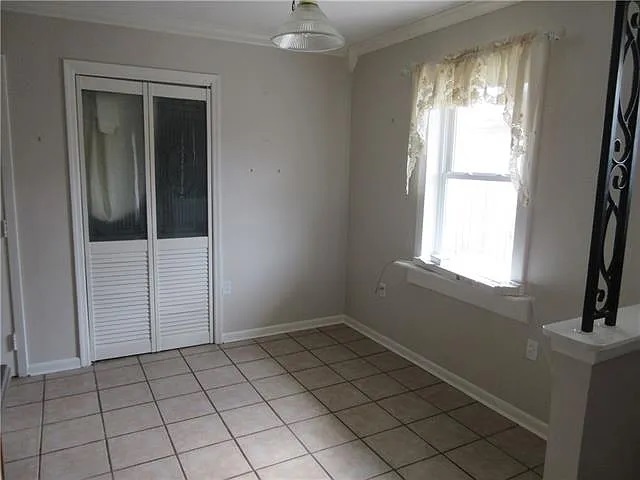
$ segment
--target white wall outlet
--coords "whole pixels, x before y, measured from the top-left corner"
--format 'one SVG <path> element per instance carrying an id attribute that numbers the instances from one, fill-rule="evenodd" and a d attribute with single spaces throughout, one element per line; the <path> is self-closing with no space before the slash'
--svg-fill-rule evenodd
<path id="1" fill-rule="evenodd" d="M 527 341 L 526 350 L 526 358 L 532 361 L 533 361 L 537 360 L 538 354 L 538 346 L 539 346 L 538 342 L 532 339 L 528 339 Z"/>
<path id="2" fill-rule="evenodd" d="M 382 297 L 380 298 L 386 297 L 386 283 L 382 282 L 381 281 L 378 285 L 377 293 L 378 297 Z"/>
<path id="3" fill-rule="evenodd" d="M 231 295 L 232 291 L 232 282 L 230 281 L 224 281 L 223 284 L 223 295 Z"/>

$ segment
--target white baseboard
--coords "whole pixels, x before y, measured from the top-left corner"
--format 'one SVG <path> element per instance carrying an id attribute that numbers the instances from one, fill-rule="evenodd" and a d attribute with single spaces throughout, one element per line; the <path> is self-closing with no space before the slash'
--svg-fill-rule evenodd
<path id="1" fill-rule="evenodd" d="M 548 428 L 547 424 L 509 403 L 480 388 L 476 385 L 433 362 L 359 322 L 344 314 L 344 323 L 357 330 L 361 333 L 441 379 L 488 407 L 511 420 L 540 437 L 546 440 Z"/>
<path id="2" fill-rule="evenodd" d="M 31 363 L 28 367 L 28 375 L 35 375 L 51 373 L 80 368 L 81 364 L 79 356 L 65 359 L 36 363 Z"/>
<path id="3" fill-rule="evenodd" d="M 225 333 L 222 334 L 222 342 L 224 343 L 262 337 L 266 336 L 292 332 L 306 329 L 315 328 L 337 324 L 344 323 L 344 315 L 335 315 L 333 316 L 323 317 L 312 319 L 292 322 L 258 328 Z"/>

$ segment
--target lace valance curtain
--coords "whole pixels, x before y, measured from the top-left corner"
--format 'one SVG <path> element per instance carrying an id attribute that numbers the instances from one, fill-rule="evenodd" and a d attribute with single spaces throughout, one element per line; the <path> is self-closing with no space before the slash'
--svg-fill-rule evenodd
<path id="1" fill-rule="evenodd" d="M 414 97 L 409 140 L 406 189 L 408 194 L 412 175 L 418 162 L 425 154 L 428 114 L 431 109 L 464 106 L 485 103 L 504 105 L 504 119 L 511 128 L 511 146 L 510 175 L 523 203 L 529 203 L 530 165 L 535 125 L 538 117 L 548 49 L 548 38 L 544 35 L 538 35 L 531 33 L 483 47 L 470 50 L 445 58 L 441 63 L 417 65 L 413 72 Z"/>

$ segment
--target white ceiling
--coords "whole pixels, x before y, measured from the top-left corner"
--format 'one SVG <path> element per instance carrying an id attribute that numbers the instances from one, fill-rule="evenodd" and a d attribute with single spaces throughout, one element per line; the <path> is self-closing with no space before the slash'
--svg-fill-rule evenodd
<path id="1" fill-rule="evenodd" d="M 2 1 L 2 9 L 27 13 L 118 25 L 175 33 L 179 33 L 258 44 L 269 44 L 270 35 L 287 16 L 291 7 L 291 1 L 236 1 L 183 2 L 179 1 L 102 1 L 98 2 L 72 1 Z M 332 22 L 346 38 L 348 46 L 359 43 L 381 34 L 452 9 L 459 9 L 469 1 L 434 1 L 430 0 L 416 1 L 365 1 L 325 0 L 320 2 L 320 6 Z"/>

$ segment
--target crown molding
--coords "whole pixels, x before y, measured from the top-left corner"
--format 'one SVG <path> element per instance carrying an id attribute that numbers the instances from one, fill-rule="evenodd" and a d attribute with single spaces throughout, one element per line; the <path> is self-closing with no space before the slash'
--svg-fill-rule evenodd
<path id="1" fill-rule="evenodd" d="M 149 31 L 211 39 L 230 42 L 272 47 L 273 45 L 268 36 L 217 28 L 209 28 L 205 29 L 196 27 L 192 27 L 176 29 L 162 26 L 155 26 L 143 25 L 137 22 L 129 20 L 116 20 L 109 18 L 94 16 L 91 18 L 76 14 L 71 11 L 53 12 L 49 11 L 43 12 L 36 7 L 34 8 L 29 5 L 21 5 L 18 3 L 11 3 L 2 5 L 2 11 L 24 14 L 56 18 L 107 25 L 131 28 Z"/>
<path id="2" fill-rule="evenodd" d="M 447 27 L 519 3 L 520 0 L 513 1 L 471 1 L 462 5 L 431 15 L 415 22 L 381 34 L 366 40 L 352 44 L 348 50 L 349 66 L 353 70 L 359 56 L 397 44 Z"/>

